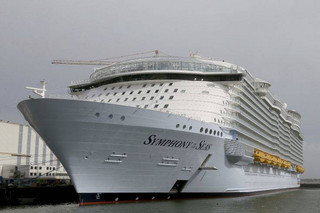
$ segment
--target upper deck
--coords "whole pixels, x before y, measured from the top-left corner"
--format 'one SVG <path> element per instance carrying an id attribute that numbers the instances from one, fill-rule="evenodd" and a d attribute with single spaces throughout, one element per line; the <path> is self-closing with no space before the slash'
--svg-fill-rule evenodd
<path id="1" fill-rule="evenodd" d="M 133 59 L 114 63 L 110 65 L 97 69 L 91 74 L 89 79 L 84 81 L 80 81 L 74 82 L 70 85 L 71 88 L 75 88 L 89 85 L 104 81 L 108 79 L 126 75 L 147 74 L 163 73 L 182 74 L 207 75 L 240 75 L 245 72 L 245 69 L 239 66 L 222 61 L 215 61 L 211 59 L 205 59 L 198 56 L 186 57 L 164 56 L 158 56 Z"/>

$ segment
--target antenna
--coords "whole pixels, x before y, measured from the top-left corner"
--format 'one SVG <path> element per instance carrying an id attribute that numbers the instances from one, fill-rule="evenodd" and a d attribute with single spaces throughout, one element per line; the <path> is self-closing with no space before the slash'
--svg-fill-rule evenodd
<path id="1" fill-rule="evenodd" d="M 41 96 L 39 97 L 45 98 L 45 93 L 47 90 L 46 91 L 46 86 L 47 82 L 46 84 L 45 80 L 40 81 L 41 85 L 42 83 L 42 88 L 28 87 L 28 86 L 24 88 L 34 91 L 32 92 L 35 93 L 35 94 Z"/>

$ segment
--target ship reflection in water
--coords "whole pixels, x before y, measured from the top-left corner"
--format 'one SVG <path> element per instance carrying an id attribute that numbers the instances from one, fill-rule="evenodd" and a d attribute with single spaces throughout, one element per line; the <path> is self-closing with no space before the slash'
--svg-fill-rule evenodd
<path id="1" fill-rule="evenodd" d="M 184 200 L 158 201 L 147 202 L 127 203 L 106 205 L 84 206 L 80 207 L 76 204 L 67 204 L 51 206 L 50 205 L 42 206 L 27 206 L 15 208 L 10 208 L 4 209 L 0 212 L 12 212 L 16 213 L 21 212 L 26 213 L 49 212 L 77 212 L 81 213 L 104 212 L 129 213 L 136 212 L 147 212 L 158 213 L 162 212 L 171 213 L 184 212 L 182 213 L 195 212 L 207 213 L 218 212 L 252 212 L 267 213 L 271 212 L 275 213 L 280 212 L 301 212 L 305 213 L 312 212 L 312 213 L 320 211 L 320 189 L 297 189 L 283 192 L 266 194 L 257 196 L 251 196 L 232 198 L 202 199 Z"/>

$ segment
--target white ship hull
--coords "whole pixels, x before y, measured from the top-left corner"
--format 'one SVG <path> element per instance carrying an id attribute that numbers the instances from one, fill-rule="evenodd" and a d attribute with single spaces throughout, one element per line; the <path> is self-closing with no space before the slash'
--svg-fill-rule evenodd
<path id="1" fill-rule="evenodd" d="M 165 198 L 169 199 L 185 196 L 199 196 L 217 194 L 251 193 L 268 190 L 294 188 L 299 187 L 299 175 L 279 168 L 256 164 L 238 165 L 229 162 L 225 154 L 225 140 L 233 138 L 226 132 L 222 137 L 200 133 L 199 129 L 203 127 L 219 131 L 224 131 L 217 125 L 203 122 L 168 113 L 112 104 L 73 100 L 49 99 L 37 99 L 20 102 L 18 106 L 25 118 L 40 135 L 62 163 L 71 178 L 80 197 L 80 203 L 85 204 L 109 202 L 137 199 L 141 200 Z"/>

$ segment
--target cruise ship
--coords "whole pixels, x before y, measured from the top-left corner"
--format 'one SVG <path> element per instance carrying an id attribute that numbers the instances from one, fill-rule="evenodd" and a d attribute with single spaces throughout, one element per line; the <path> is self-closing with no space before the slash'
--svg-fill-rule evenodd
<path id="1" fill-rule="evenodd" d="M 303 136 L 300 129 L 300 113 L 288 108 L 286 103 L 277 98 L 269 91 L 270 83 L 254 77 L 245 69 L 237 65 L 208 58 L 203 58 L 196 54 L 185 57 L 161 55 L 155 50 L 156 54 L 149 56 L 139 56 L 114 62 L 95 70 L 87 80 L 72 83 L 69 87 L 71 97 L 53 98 L 43 96 L 45 89 L 40 94 L 43 98 L 30 98 L 19 103 L 18 108 L 32 127 L 37 131 L 61 162 L 71 178 L 78 194 L 80 205 L 85 205 L 147 200 L 155 200 L 203 197 L 222 195 L 243 195 L 266 191 L 296 188 L 300 187 L 300 174 L 304 172 L 303 163 Z"/>

